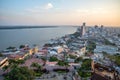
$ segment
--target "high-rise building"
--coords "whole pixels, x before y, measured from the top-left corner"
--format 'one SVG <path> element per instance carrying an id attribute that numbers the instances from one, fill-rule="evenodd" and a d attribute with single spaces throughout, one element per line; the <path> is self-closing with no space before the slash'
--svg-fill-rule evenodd
<path id="1" fill-rule="evenodd" d="M 84 21 L 83 26 L 86 26 L 86 23 Z"/>
<path id="2" fill-rule="evenodd" d="M 85 34 L 85 29 L 86 23 L 83 23 L 82 27 L 81 25 L 81 31 L 80 34 L 81 32 L 81 36 L 82 38 Z"/>
<path id="3" fill-rule="evenodd" d="M 103 31 L 103 26 L 102 24 L 100 28 L 101 32 Z"/>

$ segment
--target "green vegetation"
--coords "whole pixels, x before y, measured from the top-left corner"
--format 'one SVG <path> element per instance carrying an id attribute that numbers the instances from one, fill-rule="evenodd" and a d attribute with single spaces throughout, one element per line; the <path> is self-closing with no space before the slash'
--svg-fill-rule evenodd
<path id="1" fill-rule="evenodd" d="M 8 69 L 13 69 L 11 68 L 16 67 L 20 64 L 22 64 L 26 61 L 24 60 L 16 60 L 10 59 L 8 60 L 9 64 L 8 66 L 4 66 L 3 69 L 4 71 Z"/>
<path id="2" fill-rule="evenodd" d="M 58 63 L 59 66 L 68 66 L 68 62 L 62 61 L 59 60 Z"/>
<path id="3" fill-rule="evenodd" d="M 72 55 L 70 53 L 69 57 L 73 59 L 76 59 L 77 57 L 78 56 Z"/>
<path id="4" fill-rule="evenodd" d="M 110 55 L 107 57 L 111 59 L 110 60 L 114 61 L 119 67 L 120 65 L 120 55 L 118 54 L 114 55 Z"/>
<path id="5" fill-rule="evenodd" d="M 62 73 L 66 73 L 66 70 L 62 71 L 64 70 L 60 70 L 55 72 Z"/>
<path id="6" fill-rule="evenodd" d="M 8 69 L 10 66 L 11 65 L 7 65 L 2 68 L 4 71 Z"/>
<path id="7" fill-rule="evenodd" d="M 46 61 L 46 58 L 45 57 L 41 57 L 42 60 L 45 61 Z"/>
<path id="8" fill-rule="evenodd" d="M 20 45 L 19 47 L 20 49 L 25 47 L 25 45 Z"/>
<path id="9" fill-rule="evenodd" d="M 79 63 L 81 61 L 82 63 L 83 58 L 81 57 L 79 57 L 75 59 L 75 63 Z"/>
<path id="10" fill-rule="evenodd" d="M 111 55 L 105 52 L 102 52 L 104 56 L 108 57 L 111 61 L 115 62 L 119 67 L 120 65 L 120 54 Z"/>
<path id="11" fill-rule="evenodd" d="M 104 39 L 105 46 L 106 45 L 110 45 L 115 46 L 115 43 L 112 43 L 106 39 Z"/>
<path id="12" fill-rule="evenodd" d="M 37 64 L 39 63 L 34 63 L 34 61 L 31 65 L 31 67 L 35 67 L 37 69 L 34 69 L 35 75 L 36 76 L 40 76 L 44 73 L 42 73 L 42 69 L 41 65 Z"/>
<path id="13" fill-rule="evenodd" d="M 48 43 L 43 46 L 45 47 L 53 47 L 51 46 L 53 45 Z"/>
<path id="14" fill-rule="evenodd" d="M 79 71 L 78 74 L 82 77 L 86 78 L 91 76 L 91 72 L 87 72 Z"/>
<path id="15" fill-rule="evenodd" d="M 120 55 L 114 55 L 114 59 L 116 64 L 119 66 L 120 66 Z"/>
<path id="16" fill-rule="evenodd" d="M 82 77 L 87 78 L 85 77 L 90 77 L 91 76 L 91 72 L 88 71 L 91 70 L 91 61 L 93 60 L 89 59 L 84 59 L 80 69 L 78 69 L 78 74 Z"/>
<path id="17" fill-rule="evenodd" d="M 50 57 L 49 61 L 52 61 L 50 62 L 54 61 L 58 61 L 57 57 L 53 56 L 51 57 Z"/>
<path id="18" fill-rule="evenodd" d="M 41 66 L 37 63 L 33 62 L 31 65 L 31 67 L 38 67 Z"/>
<path id="19" fill-rule="evenodd" d="M 81 64 L 81 69 L 86 70 L 91 70 L 91 61 L 93 60 L 89 59 L 84 59 L 82 65 Z"/>
<path id="20" fill-rule="evenodd" d="M 89 52 L 93 52 L 96 47 L 96 43 L 92 41 L 88 41 L 88 46 L 86 47 Z"/>
<path id="21" fill-rule="evenodd" d="M 103 55 L 105 56 L 110 55 L 106 52 L 102 51 Z"/>
<path id="22" fill-rule="evenodd" d="M 0 51 L 0 57 L 4 56 L 3 55 Z"/>
<path id="23" fill-rule="evenodd" d="M 17 60 L 9 59 L 8 62 L 9 60 L 9 64 L 22 64 L 26 61 L 24 60 Z"/>
<path id="24" fill-rule="evenodd" d="M 30 70 L 26 67 L 24 67 L 14 66 L 8 74 L 6 75 L 4 80 L 33 80 L 34 79 L 34 75 L 35 75 L 34 71 Z"/>

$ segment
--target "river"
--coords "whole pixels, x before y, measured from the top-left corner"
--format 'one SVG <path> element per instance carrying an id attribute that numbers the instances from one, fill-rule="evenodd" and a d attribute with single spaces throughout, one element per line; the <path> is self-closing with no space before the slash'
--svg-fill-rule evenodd
<path id="1" fill-rule="evenodd" d="M 56 27 L 52 27 L 48 28 L 50 27 L 44 28 L 33 28 L 23 29 L 25 28 L 21 29 L 1 29 L 0 32 L 0 50 L 3 50 L 10 46 L 18 47 L 23 44 L 27 44 L 31 46 L 35 44 L 36 44 L 41 47 L 42 45 L 43 47 L 43 44 L 47 43 L 50 39 L 54 39 L 55 38 L 65 36 L 63 35 L 74 33 L 76 31 L 77 27 L 67 26 L 60 26 Z"/>

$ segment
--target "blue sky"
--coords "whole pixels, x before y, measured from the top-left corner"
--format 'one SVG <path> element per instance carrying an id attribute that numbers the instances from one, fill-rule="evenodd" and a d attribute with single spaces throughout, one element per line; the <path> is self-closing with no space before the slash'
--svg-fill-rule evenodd
<path id="1" fill-rule="evenodd" d="M 120 7 L 119 2 L 120 4 L 120 0 L 0 0 L 0 25 L 79 25 L 83 22 L 89 23 L 87 24 L 89 25 L 93 25 L 97 24 L 100 25 L 100 24 L 114 26 L 120 26 L 120 9 L 119 9 Z"/>

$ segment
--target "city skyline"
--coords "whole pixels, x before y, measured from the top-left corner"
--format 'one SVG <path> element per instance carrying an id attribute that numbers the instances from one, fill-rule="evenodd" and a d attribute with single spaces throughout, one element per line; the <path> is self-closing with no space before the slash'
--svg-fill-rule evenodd
<path id="1" fill-rule="evenodd" d="M 118 0 L 1 0 L 0 3 L 0 25 L 81 25 L 83 21 L 87 23 L 87 25 L 96 25 L 115 26 L 120 26 L 120 9 L 119 11 L 120 4 L 119 6 L 120 1 Z"/>

